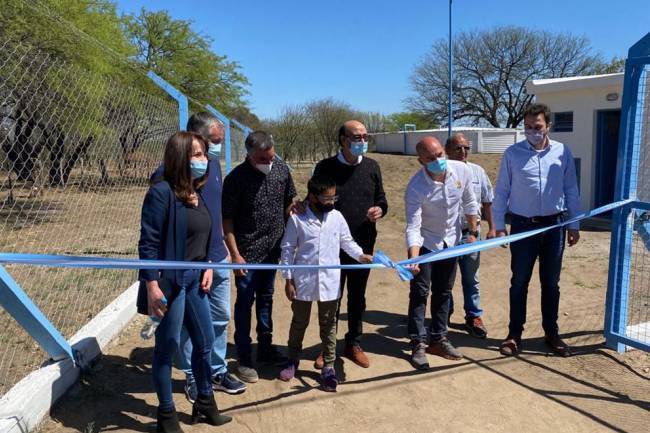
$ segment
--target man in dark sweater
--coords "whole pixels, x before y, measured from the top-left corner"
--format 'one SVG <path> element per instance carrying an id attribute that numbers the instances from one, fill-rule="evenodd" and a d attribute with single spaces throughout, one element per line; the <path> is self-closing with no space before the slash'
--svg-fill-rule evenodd
<path id="1" fill-rule="evenodd" d="M 337 155 L 320 161 L 315 167 L 314 175 L 324 175 L 333 179 L 336 184 L 338 199 L 335 207 L 343 214 L 349 226 L 353 238 L 362 248 L 364 253 L 372 255 L 377 234 L 375 222 L 386 214 L 388 207 L 378 163 L 364 155 L 368 148 L 368 135 L 365 125 L 355 120 L 349 120 L 339 130 L 338 137 L 340 149 Z M 359 345 L 362 332 L 362 319 L 366 307 L 365 294 L 370 269 L 341 270 L 341 297 L 347 280 L 347 291 L 348 331 L 345 337 L 345 355 L 357 364 L 365 368 L 369 367 L 369 360 Z M 358 262 L 341 250 L 340 257 L 342 264 L 356 264 Z M 322 352 L 315 362 L 316 368 L 323 368 Z"/>

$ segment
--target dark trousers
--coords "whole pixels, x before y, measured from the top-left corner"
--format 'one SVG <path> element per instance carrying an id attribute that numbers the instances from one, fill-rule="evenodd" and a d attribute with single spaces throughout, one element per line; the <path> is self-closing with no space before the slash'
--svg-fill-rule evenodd
<path id="1" fill-rule="evenodd" d="M 369 269 L 361 269 L 347 270 L 343 269 L 341 272 L 341 278 L 340 282 L 341 294 L 337 311 L 337 324 L 340 311 L 340 305 L 342 301 L 346 283 L 347 281 L 347 303 L 348 325 L 348 331 L 345 336 L 346 345 L 358 345 L 363 331 L 363 317 L 366 307 L 365 293 L 370 271 Z M 341 264 L 358 264 L 358 261 L 352 259 L 345 254 L 341 254 Z"/>
<path id="2" fill-rule="evenodd" d="M 418 265 L 421 271 L 410 281 L 410 290 L 408 312 L 408 333 L 412 342 L 427 342 L 427 332 L 425 325 L 426 305 L 429 292 L 431 290 L 431 321 L 429 329 L 429 343 L 435 343 L 445 338 L 447 334 L 447 322 L 449 314 L 451 292 L 454 284 L 456 271 L 457 259 L 453 258 Z M 432 252 L 426 248 L 421 247 L 420 256 Z"/>
<path id="3" fill-rule="evenodd" d="M 259 345 L 258 352 L 269 349 L 271 345 L 273 328 L 272 313 L 274 286 L 276 270 L 249 270 L 244 277 L 235 277 L 235 283 L 237 295 L 234 307 L 234 315 L 235 329 L 234 338 L 239 359 L 249 361 L 251 354 L 251 346 L 252 340 L 250 336 L 252 307 L 255 302 L 257 323 L 256 332 Z"/>
<path id="4" fill-rule="evenodd" d="M 541 289 L 541 300 L 542 324 L 545 334 L 552 337 L 558 335 L 558 328 L 557 324 L 560 294 L 559 283 L 565 240 L 565 228 L 557 228 L 510 244 L 511 254 L 511 266 L 512 276 L 509 296 L 510 312 L 509 335 L 515 337 L 521 337 L 526 319 L 526 313 L 528 289 L 535 262 L 539 257 L 539 274 Z M 514 234 L 555 224 L 563 219 L 561 215 L 547 219 L 542 222 L 534 222 L 529 218 L 511 215 L 511 233 Z"/>

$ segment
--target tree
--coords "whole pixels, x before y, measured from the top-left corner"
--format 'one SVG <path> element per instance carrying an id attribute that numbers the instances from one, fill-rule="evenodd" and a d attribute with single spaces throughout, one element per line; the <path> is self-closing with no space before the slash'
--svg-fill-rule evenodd
<path id="1" fill-rule="evenodd" d="M 396 112 L 398 113 L 393 113 L 387 116 L 387 121 L 386 126 L 388 131 L 399 131 L 403 130 L 405 124 L 411 124 L 416 125 L 416 129 L 422 130 L 423 129 L 433 129 L 439 126 L 436 122 L 432 121 L 427 115 L 419 112 Z"/>
<path id="2" fill-rule="evenodd" d="M 248 79 L 240 72 L 239 64 L 212 52 L 210 48 L 212 39 L 191 29 L 192 21 L 173 19 L 167 11 L 152 12 L 142 9 L 139 14 L 125 17 L 125 30 L 131 41 L 138 48 L 134 58 L 148 69 L 153 71 L 178 88 L 187 95 L 204 104 L 211 104 L 231 110 L 246 106 L 244 98 L 247 94 Z"/>
<path id="3" fill-rule="evenodd" d="M 611 59 L 609 63 L 603 65 L 598 71 L 599 74 L 604 74 L 619 73 L 624 72 L 625 66 L 625 58 L 615 56 Z"/>
<path id="4" fill-rule="evenodd" d="M 588 39 L 567 34 L 552 34 L 545 31 L 533 30 L 523 27 L 505 26 L 483 31 L 462 32 L 456 35 L 453 44 L 454 79 L 452 88 L 454 109 L 452 115 L 454 120 L 466 120 L 473 124 L 487 124 L 497 127 L 517 127 L 523 119 L 523 112 L 534 96 L 526 94 L 525 83 L 533 79 L 595 74 L 602 68 L 603 60 L 592 53 Z M 411 86 L 415 95 L 406 101 L 409 109 L 426 115 L 437 123 L 447 124 L 448 84 L 448 40 L 442 39 L 434 43 L 431 52 L 415 65 L 411 78 Z"/>
<path id="5" fill-rule="evenodd" d="M 335 153 L 339 146 L 338 139 L 338 130 L 344 122 L 353 118 L 354 114 L 352 109 L 347 103 L 329 98 L 308 102 L 305 108 L 310 119 L 314 136 L 314 141 L 316 145 L 312 154 L 313 159 L 320 155 L 331 155 Z"/>
<path id="6" fill-rule="evenodd" d="M 287 160 L 298 161 L 306 160 L 310 151 L 309 146 L 314 144 L 311 136 L 310 121 L 304 106 L 297 105 L 284 107 L 277 118 L 268 121 L 268 126 L 281 153 L 283 158 Z"/>

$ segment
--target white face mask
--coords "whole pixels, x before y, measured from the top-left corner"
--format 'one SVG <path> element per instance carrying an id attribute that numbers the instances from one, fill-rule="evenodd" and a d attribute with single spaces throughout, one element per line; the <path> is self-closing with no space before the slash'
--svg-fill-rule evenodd
<path id="1" fill-rule="evenodd" d="M 269 174 L 272 168 L 273 163 L 272 162 L 268 164 L 256 164 L 255 167 L 264 174 L 267 175 Z"/>
<path id="2" fill-rule="evenodd" d="M 525 129 L 525 135 L 530 144 L 534 146 L 536 146 L 540 145 L 544 141 L 546 134 L 542 131 L 534 129 L 530 128 L 532 129 Z"/>

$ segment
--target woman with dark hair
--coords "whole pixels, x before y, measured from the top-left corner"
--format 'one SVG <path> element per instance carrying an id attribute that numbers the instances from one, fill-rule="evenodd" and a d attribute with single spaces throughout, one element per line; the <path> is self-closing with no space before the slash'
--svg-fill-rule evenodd
<path id="1" fill-rule="evenodd" d="M 209 424 L 220 425 L 231 421 L 231 417 L 220 415 L 215 401 L 211 384 L 210 354 L 214 339 L 207 295 L 211 287 L 213 274 L 212 270 L 142 270 L 140 272 L 141 287 L 138 299 L 138 309 L 140 313 L 152 315 L 162 319 L 156 331 L 152 371 L 154 384 L 159 401 L 157 417 L 157 432 L 177 433 L 181 431 L 172 396 L 171 375 L 172 359 L 178 347 L 182 325 L 186 327 L 193 345 L 191 364 L 199 393 L 192 410 L 192 422 L 196 423 L 201 414 Z M 201 189 L 206 184 L 208 163 L 206 142 L 200 135 L 186 132 L 178 132 L 168 139 L 164 156 L 164 175 L 162 180 L 152 185 L 146 195 L 142 209 L 139 259 L 212 262 L 209 249 L 212 223 Z"/>

